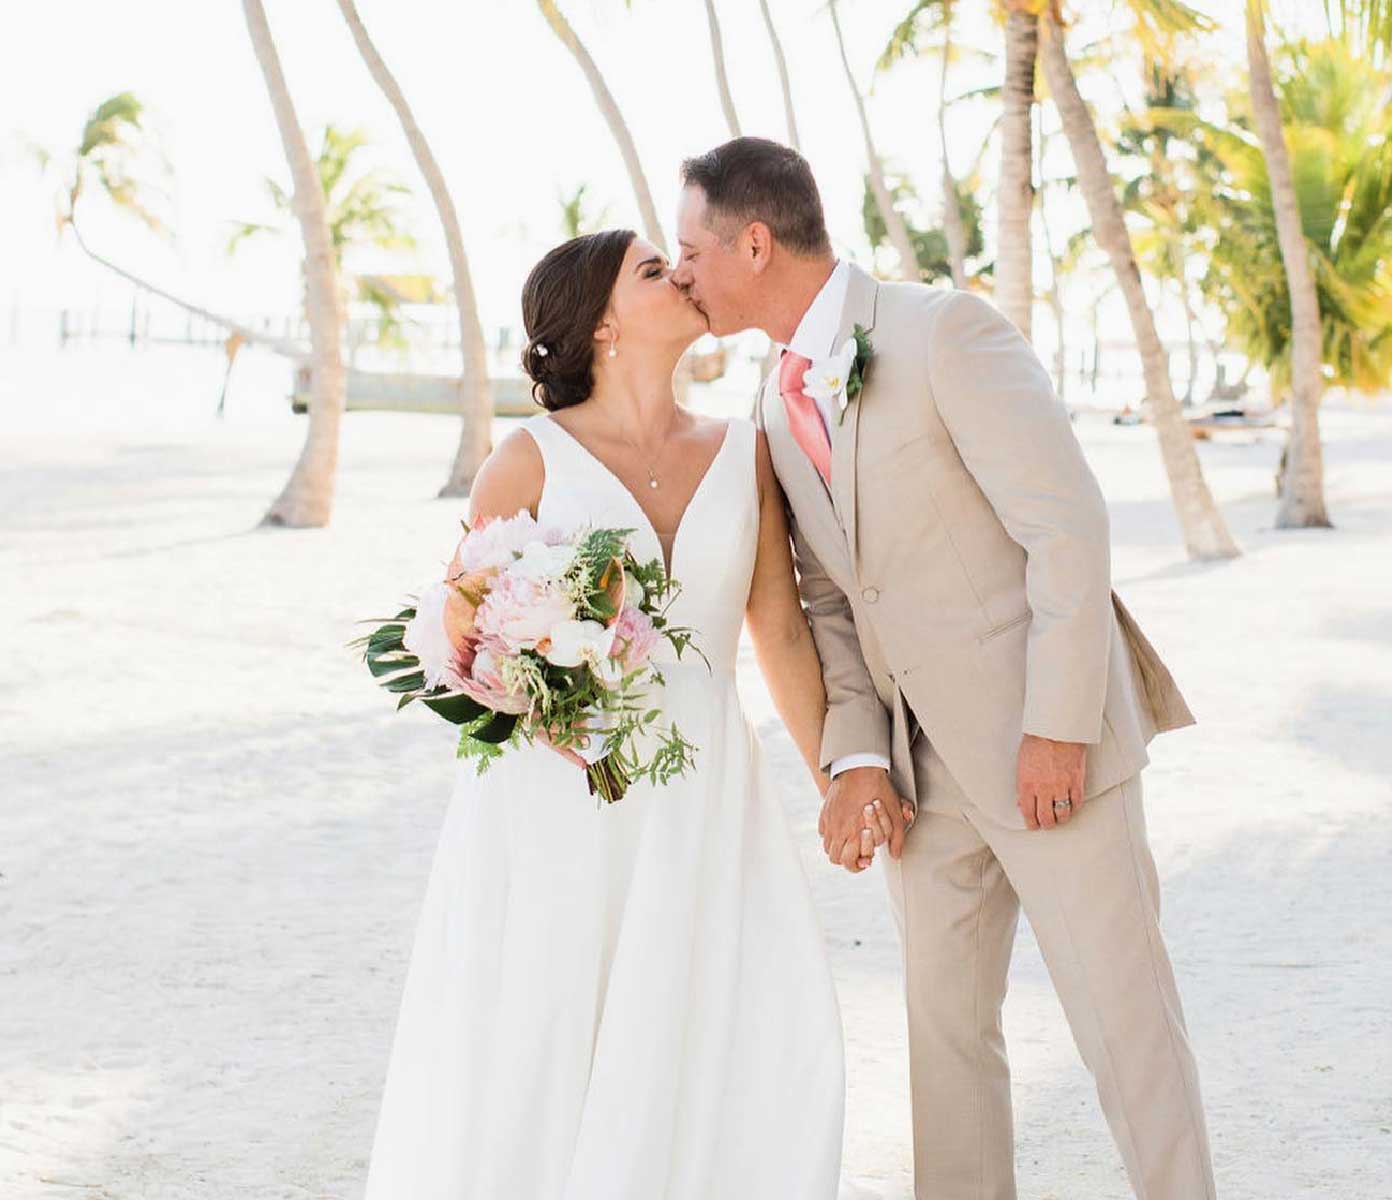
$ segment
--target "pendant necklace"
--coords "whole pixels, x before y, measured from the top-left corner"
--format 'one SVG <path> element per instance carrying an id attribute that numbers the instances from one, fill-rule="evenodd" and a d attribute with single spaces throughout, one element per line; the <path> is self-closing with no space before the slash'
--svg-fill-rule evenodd
<path id="1" fill-rule="evenodd" d="M 653 468 L 657 459 L 652 463 L 643 462 L 649 477 L 649 488 L 655 490 L 659 488 L 659 481 L 656 473 Z M 633 448 L 642 461 L 643 456 L 641 451 L 633 441 L 624 435 L 623 440 Z M 670 434 L 670 425 L 668 435 L 664 437 L 661 447 L 658 452 L 658 459 L 660 459 L 662 451 L 665 447 L 667 439 Z"/>

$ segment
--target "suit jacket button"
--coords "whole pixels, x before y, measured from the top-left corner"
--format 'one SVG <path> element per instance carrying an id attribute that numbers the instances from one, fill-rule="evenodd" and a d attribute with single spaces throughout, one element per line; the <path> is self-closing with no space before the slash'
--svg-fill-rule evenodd
<path id="1" fill-rule="evenodd" d="M 874 603 L 878 600 L 879 592 L 877 588 L 873 586 L 867 586 L 862 591 L 862 597 L 869 603 Z"/>

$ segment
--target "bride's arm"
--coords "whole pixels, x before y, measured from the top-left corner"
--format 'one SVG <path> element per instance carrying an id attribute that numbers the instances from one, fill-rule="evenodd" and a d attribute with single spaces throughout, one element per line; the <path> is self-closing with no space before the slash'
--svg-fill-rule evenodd
<path id="1" fill-rule="evenodd" d="M 468 522 L 471 528 L 498 516 L 511 517 L 524 507 L 535 516 L 544 481 L 544 465 L 540 451 L 529 432 L 519 428 L 514 430 L 493 448 L 480 467 L 470 487 Z"/>
<path id="2" fill-rule="evenodd" d="M 794 574 L 783 494 L 772 466 L 765 433 L 758 430 L 756 452 L 760 519 L 755 567 L 745 615 L 759 666 L 778 712 L 800 752 L 822 795 L 829 785 L 829 776 L 820 769 L 820 749 L 827 706 L 820 662 L 799 595 Z"/>
<path id="3" fill-rule="evenodd" d="M 535 517 L 544 482 L 545 468 L 540 451 L 530 434 L 522 429 L 516 429 L 495 446 L 481 465 L 470 487 L 468 524 L 472 528 L 486 524 L 494 518 L 515 516 L 524 507 Z M 550 745 L 553 750 L 583 770 L 587 763 L 571 749 Z M 538 740 L 551 745 L 543 730 L 534 732 Z"/>

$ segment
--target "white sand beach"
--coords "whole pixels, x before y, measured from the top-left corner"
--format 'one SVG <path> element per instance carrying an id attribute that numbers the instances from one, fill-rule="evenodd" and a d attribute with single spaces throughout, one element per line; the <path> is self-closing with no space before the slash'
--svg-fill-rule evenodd
<path id="1" fill-rule="evenodd" d="M 0 443 L 0 607 L 13 651 L 0 708 L 0 1197 L 180 1200 L 356 1200 L 361 1190 L 410 940 L 455 767 L 450 730 L 423 710 L 397 714 L 344 643 L 449 555 L 462 506 L 433 498 L 453 450 L 457 425 L 449 419 L 352 413 L 345 421 L 337 509 L 326 531 L 256 529 L 300 447 L 300 421 L 191 422 L 159 432 L 11 430 Z M 1330 402 L 1324 418 L 1332 531 L 1274 532 L 1272 478 L 1282 434 L 1234 434 L 1200 447 L 1208 477 L 1246 553 L 1238 562 L 1204 566 L 1184 560 L 1152 432 L 1080 417 L 1077 429 L 1111 504 L 1115 585 L 1173 669 L 1201 723 L 1155 741 L 1144 787 L 1169 939 L 1201 1068 L 1223 1200 L 1386 1200 L 1392 1189 L 1392 409 Z M 815 835 L 816 801 L 746 649 L 740 684 L 780 773 L 833 954 L 849 1042 L 845 1200 L 909 1200 L 909 1124 L 898 950 L 879 866 L 853 877 L 826 864 Z M 1123 1172 L 1032 939 L 1022 926 L 1008 1004 L 1022 1200 L 1126 1200 Z"/>

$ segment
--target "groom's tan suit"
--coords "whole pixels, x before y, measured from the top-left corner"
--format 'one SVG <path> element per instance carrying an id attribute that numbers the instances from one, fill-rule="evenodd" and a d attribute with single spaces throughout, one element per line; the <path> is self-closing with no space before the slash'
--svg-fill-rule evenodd
<path id="1" fill-rule="evenodd" d="M 1024 905 L 1137 1194 L 1143 1200 L 1213 1200 L 1213 1185 L 1196 1071 L 1158 921 L 1158 886 L 1144 831 L 1139 774 L 1154 734 L 1194 722 L 1168 671 L 1110 587 L 1109 520 L 1100 490 L 1043 368 L 1026 340 L 988 303 L 968 293 L 878 282 L 852 265 L 834 351 L 858 324 L 870 331 L 875 351 L 862 392 L 830 424 L 830 490 L 791 432 L 774 371 L 759 394 L 756 415 L 787 498 L 800 588 L 822 663 L 829 706 L 821 748 L 822 767 L 850 754 L 882 755 L 897 790 L 918 809 L 901 860 L 883 859 L 904 953 L 915 1130 L 915 1183 L 918 1200 L 1011 1200 L 1015 1197 L 1009 1077 L 999 1018 L 1020 904 Z M 1022 736 L 1088 743 L 1083 804 L 1066 826 L 1030 831 L 1016 806 L 1016 764 Z M 1031 1117 L 1065 1138 L 1075 1114 L 1033 1111 Z"/>

